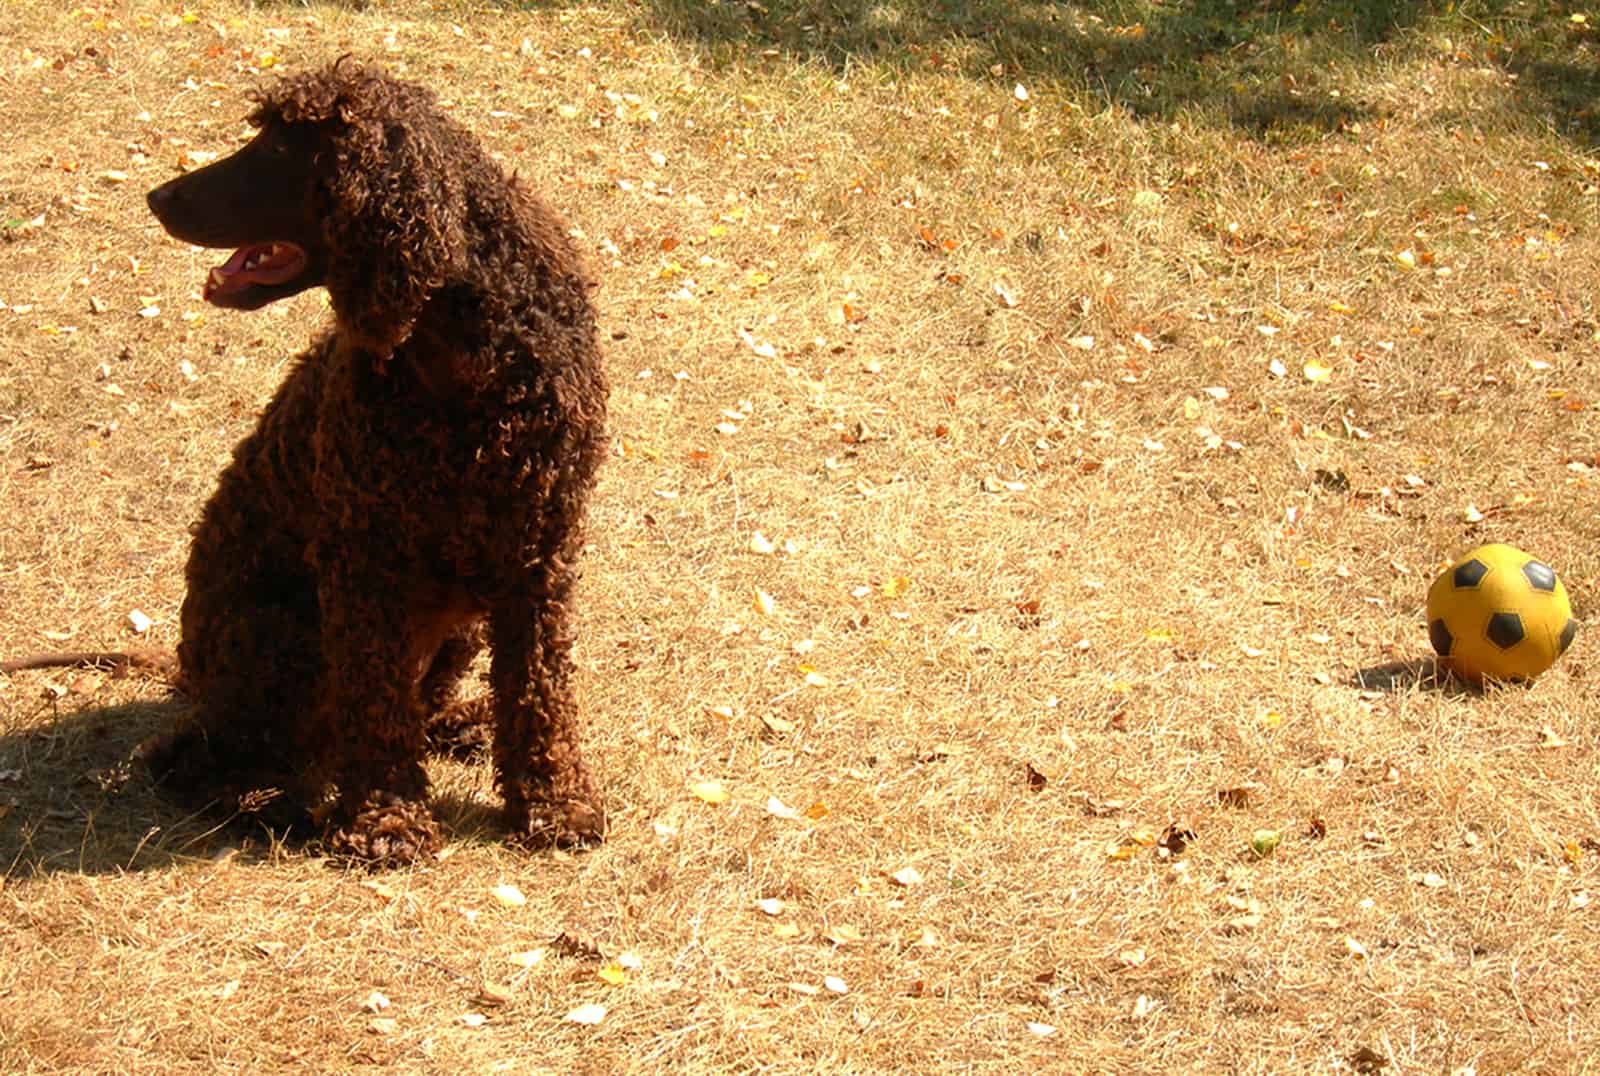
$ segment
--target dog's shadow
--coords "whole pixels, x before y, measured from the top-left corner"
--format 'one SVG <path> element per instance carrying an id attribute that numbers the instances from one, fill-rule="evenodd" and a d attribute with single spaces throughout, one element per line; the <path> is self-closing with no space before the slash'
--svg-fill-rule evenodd
<path id="1" fill-rule="evenodd" d="M 172 726 L 185 710 L 180 699 L 155 699 L 70 710 L 45 702 L 36 713 L 12 721 L 0 740 L 0 872 L 9 877 L 65 870 L 95 874 L 166 866 L 211 855 L 215 822 L 161 798 L 148 771 L 134 757 L 136 745 Z"/>
<path id="2" fill-rule="evenodd" d="M 169 869 L 230 856 L 264 860 L 282 854 L 320 855 L 320 837 L 304 826 L 288 832 L 271 827 L 259 816 L 186 806 L 160 784 L 140 757 L 140 745 L 172 729 L 188 709 L 182 698 L 159 698 L 69 711 L 41 703 L 37 713 L 15 721 L 0 736 L 0 880 L 67 871 L 93 875 Z M 448 760 L 431 802 L 451 844 L 493 843 L 501 839 L 499 813 L 475 788 L 483 779 L 469 768 L 486 764 L 473 758 Z"/>

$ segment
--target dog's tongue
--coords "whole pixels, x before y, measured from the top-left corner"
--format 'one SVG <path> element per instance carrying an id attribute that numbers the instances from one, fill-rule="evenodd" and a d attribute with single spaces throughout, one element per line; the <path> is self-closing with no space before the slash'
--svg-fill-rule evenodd
<path id="1" fill-rule="evenodd" d="M 212 269 L 205 284 L 204 299 L 214 302 L 220 298 L 240 291 L 252 285 L 276 285 L 290 280 L 304 268 L 305 254 L 293 244 L 273 242 L 249 245 L 236 250 L 225 263 Z"/>

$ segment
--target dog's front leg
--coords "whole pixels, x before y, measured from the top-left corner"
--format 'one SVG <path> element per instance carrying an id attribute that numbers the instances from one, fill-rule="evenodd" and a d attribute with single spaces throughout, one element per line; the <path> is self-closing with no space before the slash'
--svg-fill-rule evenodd
<path id="1" fill-rule="evenodd" d="M 539 574 L 533 592 L 496 604 L 491 614 L 491 670 L 496 722 L 494 752 L 498 781 L 504 798 L 507 822 L 514 838 L 532 844 L 578 845 L 600 841 L 605 821 L 594 785 L 579 751 L 577 706 L 571 679 L 571 641 L 567 607 L 575 575 L 570 568 L 555 559 Z"/>
<path id="2" fill-rule="evenodd" d="M 392 577 L 364 578 L 350 569 L 362 560 L 323 550 L 322 563 L 336 566 L 322 573 L 318 595 L 323 613 L 323 693 L 316 718 L 339 790 L 338 827 L 331 840 L 336 851 L 379 865 L 403 864 L 438 851 L 440 833 L 428 804 L 428 781 L 421 763 L 425 742 L 422 708 L 416 685 L 423 641 L 412 637 L 404 595 L 396 592 Z"/>

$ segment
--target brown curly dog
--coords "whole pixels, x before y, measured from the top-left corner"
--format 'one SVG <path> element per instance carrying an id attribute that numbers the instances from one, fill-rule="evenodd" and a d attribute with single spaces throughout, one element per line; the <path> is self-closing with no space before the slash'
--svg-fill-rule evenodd
<path id="1" fill-rule="evenodd" d="M 196 701 L 194 720 L 149 752 L 156 771 L 188 798 L 250 808 L 273 796 L 295 816 L 324 819 L 338 852 L 377 863 L 404 863 L 439 847 L 423 762 L 429 723 L 460 728 L 492 720 L 495 773 L 512 835 L 529 842 L 573 844 L 599 839 L 603 815 L 579 752 L 569 617 L 585 508 L 604 449 L 605 386 L 587 280 L 563 224 L 545 204 L 502 171 L 425 90 L 346 59 L 260 94 L 250 120 L 259 133 L 237 153 L 149 192 L 149 207 L 172 236 L 206 247 L 238 248 L 208 276 L 204 297 L 214 305 L 247 311 L 319 285 L 330 293 L 334 323 L 302 356 L 226 469 L 194 532 L 178 652 L 181 688 Z M 487 641 L 492 697 L 450 706 L 456 683 Z"/>

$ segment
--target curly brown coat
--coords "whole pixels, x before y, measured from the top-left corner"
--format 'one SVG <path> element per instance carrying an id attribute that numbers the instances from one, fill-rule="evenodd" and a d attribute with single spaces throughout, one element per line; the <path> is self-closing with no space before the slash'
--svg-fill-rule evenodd
<path id="1" fill-rule="evenodd" d="M 404 862 L 438 848 L 422 759 L 429 720 L 465 726 L 493 712 L 493 759 L 511 833 L 528 841 L 575 843 L 599 838 L 603 817 L 578 749 L 569 617 L 585 508 L 603 452 L 606 393 L 587 281 L 561 220 L 503 169 L 421 88 L 344 59 L 324 69 L 286 80 L 256 100 L 256 137 L 236 154 L 151 191 L 149 205 L 171 235 L 206 246 L 240 248 L 209 276 L 205 295 L 216 305 L 248 310 L 320 284 L 330 293 L 335 324 L 302 355 L 223 475 L 194 532 L 179 650 L 181 685 L 197 702 L 195 720 L 153 752 L 153 761 L 183 793 L 235 806 L 270 786 L 296 811 L 317 811 L 332 789 L 332 841 L 343 852 L 377 862 Z M 492 701 L 450 705 L 455 685 L 487 640 Z"/>

